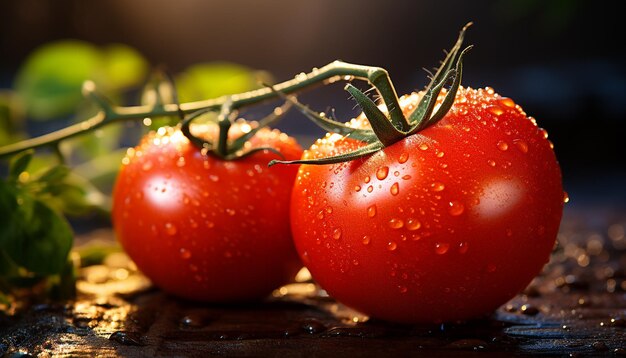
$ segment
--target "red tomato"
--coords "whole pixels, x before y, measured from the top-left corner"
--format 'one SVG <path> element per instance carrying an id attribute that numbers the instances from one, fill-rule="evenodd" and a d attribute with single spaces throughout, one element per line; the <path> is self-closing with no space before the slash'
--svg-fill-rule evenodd
<path id="1" fill-rule="evenodd" d="M 289 199 L 297 168 L 287 166 L 268 168 L 267 163 L 278 156 L 268 151 L 259 152 L 240 160 L 224 161 L 202 152 L 190 143 L 179 129 L 161 128 L 158 132 L 147 135 L 137 147 L 128 151 L 114 189 L 112 218 L 116 234 L 123 247 L 142 272 L 164 291 L 189 299 L 218 302 L 261 298 L 294 277 L 301 265 L 293 247 L 289 223 Z M 303 151 L 294 139 L 277 131 L 263 128 L 253 137 L 245 148 L 273 147 L 287 158 L 299 159 Z M 240 122 L 229 131 L 240 134 L 250 126 Z"/>
<path id="2" fill-rule="evenodd" d="M 559 166 L 546 133 L 510 99 L 501 97 L 489 89 L 475 90 L 460 88 L 452 108 L 442 120 L 417 134 L 405 138 L 367 157 L 340 164 L 301 165 L 292 196 L 291 222 L 296 248 L 317 282 L 339 301 L 374 317 L 397 322 L 440 322 L 466 319 L 489 313 L 523 289 L 546 263 L 554 246 L 562 212 L 564 197 Z M 304 153 L 304 159 L 328 157 L 353 150 L 365 144 L 330 133 Z M 408 113 L 417 104 L 418 94 L 401 98 L 402 108 Z M 351 126 L 368 127 L 362 116 L 351 122 Z"/>

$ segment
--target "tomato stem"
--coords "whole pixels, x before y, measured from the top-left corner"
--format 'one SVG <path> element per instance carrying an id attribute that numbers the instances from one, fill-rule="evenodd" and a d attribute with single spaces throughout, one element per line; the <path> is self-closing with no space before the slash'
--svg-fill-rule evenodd
<path id="1" fill-rule="evenodd" d="M 54 132 L 8 145 L 0 147 L 0 157 L 8 156 L 28 149 L 50 146 L 69 138 L 89 132 L 108 124 L 116 122 L 177 115 L 184 114 L 195 114 L 199 111 L 208 112 L 212 111 L 221 112 L 226 103 L 230 103 L 229 107 L 232 111 L 278 97 L 277 93 L 290 94 L 299 92 L 318 83 L 328 84 L 341 80 L 349 80 L 356 79 L 368 81 L 377 89 L 390 113 L 390 119 L 395 126 L 404 130 L 409 130 L 410 124 L 404 116 L 398 103 L 396 91 L 386 70 L 378 67 L 365 66 L 339 61 L 335 61 L 319 69 L 314 69 L 307 74 L 302 73 L 290 80 L 275 85 L 274 89 L 268 88 L 263 88 L 243 93 L 231 95 L 200 101 L 177 104 L 163 104 L 132 106 L 115 106 L 106 98 L 98 92 L 93 82 L 87 81 L 84 87 L 84 96 L 94 101 L 101 108 L 94 116 L 83 121 Z M 202 146 L 205 142 L 194 137 L 187 128 L 186 134 L 194 144 Z"/>

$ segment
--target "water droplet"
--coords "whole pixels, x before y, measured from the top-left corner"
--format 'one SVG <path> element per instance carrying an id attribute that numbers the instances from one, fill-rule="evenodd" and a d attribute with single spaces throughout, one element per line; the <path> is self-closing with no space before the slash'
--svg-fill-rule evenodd
<path id="1" fill-rule="evenodd" d="M 458 251 L 460 254 L 464 254 L 468 251 L 469 245 L 467 242 L 461 242 L 458 247 Z"/>
<path id="2" fill-rule="evenodd" d="M 368 217 L 373 218 L 375 215 L 376 217 L 377 210 L 376 205 L 372 205 L 367 208 L 367 213 Z"/>
<path id="3" fill-rule="evenodd" d="M 488 165 L 492 167 L 495 167 L 496 166 L 496 162 L 495 161 L 490 159 L 490 160 L 487 161 Z"/>
<path id="4" fill-rule="evenodd" d="M 371 241 L 371 240 L 370 236 L 366 235 L 362 237 L 362 243 L 365 245 L 369 245 Z"/>
<path id="5" fill-rule="evenodd" d="M 153 166 L 153 165 L 152 161 L 148 160 L 142 166 L 142 170 L 147 171 L 151 170 Z"/>
<path id="6" fill-rule="evenodd" d="M 457 201 L 452 201 L 450 202 L 449 203 L 448 213 L 453 216 L 458 216 L 462 214 L 463 214 L 465 208 L 463 204 Z"/>
<path id="7" fill-rule="evenodd" d="M 365 183 L 369 183 L 370 182 L 370 178 L 371 177 L 368 176 L 364 177 L 364 181 Z"/>
<path id="8" fill-rule="evenodd" d="M 495 264 L 491 263 L 489 264 L 488 264 L 486 268 L 487 272 L 491 273 L 495 272 L 497 268 Z"/>
<path id="9" fill-rule="evenodd" d="M 497 116 L 499 116 L 504 113 L 504 110 L 498 106 L 491 106 L 493 107 L 489 107 L 488 110 L 489 112 Z"/>
<path id="10" fill-rule="evenodd" d="M 502 151 L 507 151 L 508 149 L 508 145 L 507 143 L 503 141 L 499 141 L 497 144 L 497 148 Z"/>
<path id="11" fill-rule="evenodd" d="M 188 250 L 184 248 L 181 248 L 180 251 L 180 256 L 181 258 L 186 260 L 191 258 L 191 252 Z"/>
<path id="12" fill-rule="evenodd" d="M 397 182 L 393 184 L 390 189 L 390 193 L 395 196 L 396 195 L 399 193 L 399 185 Z"/>
<path id="13" fill-rule="evenodd" d="M 205 221 L 205 226 L 210 229 L 214 227 L 215 226 L 214 222 L 210 221 Z"/>
<path id="14" fill-rule="evenodd" d="M 418 220 L 413 218 L 409 218 L 406 222 L 406 228 L 411 231 L 413 231 L 418 230 L 421 226 L 421 222 Z"/>
<path id="15" fill-rule="evenodd" d="M 401 177 L 403 178 L 401 179 L 405 180 L 408 180 L 412 178 L 411 175 L 405 175 Z"/>
<path id="16" fill-rule="evenodd" d="M 358 192 L 361 190 L 361 186 L 360 185 L 356 185 L 355 187 L 355 191 Z"/>
<path id="17" fill-rule="evenodd" d="M 399 229 L 403 227 L 404 225 L 404 221 L 401 219 L 395 218 L 393 218 L 389 220 L 388 224 L 390 228 L 395 229 Z"/>
<path id="18" fill-rule="evenodd" d="M 441 151 L 437 153 L 436 156 L 436 157 L 441 158 L 446 154 L 442 151 Z"/>
<path id="19" fill-rule="evenodd" d="M 512 99 L 508 98 L 501 98 L 499 102 L 505 106 L 510 108 L 514 108 L 515 107 L 515 103 Z"/>
<path id="20" fill-rule="evenodd" d="M 196 228 L 198 227 L 198 223 L 193 219 L 190 219 L 189 221 L 191 229 L 192 228 Z"/>
<path id="21" fill-rule="evenodd" d="M 358 266 L 359 265 L 359 261 L 357 259 L 353 259 L 352 263 L 354 266 Z"/>
<path id="22" fill-rule="evenodd" d="M 423 143 L 418 146 L 418 147 L 420 150 L 425 151 L 429 149 L 428 145 L 425 143 Z"/>
<path id="23" fill-rule="evenodd" d="M 175 235 L 177 234 L 177 230 L 176 226 L 171 223 L 167 222 L 165 225 L 166 233 L 171 236 Z"/>
<path id="24" fill-rule="evenodd" d="M 398 288 L 399 292 L 403 294 L 407 292 L 408 290 L 406 286 L 398 286 Z"/>
<path id="25" fill-rule="evenodd" d="M 435 252 L 440 255 L 442 255 L 448 252 L 449 248 L 450 245 L 447 243 L 436 243 L 435 248 Z"/>
<path id="26" fill-rule="evenodd" d="M 226 213 L 230 216 L 234 216 L 236 214 L 236 210 L 234 209 L 229 208 L 225 209 Z"/>
<path id="27" fill-rule="evenodd" d="M 398 161 L 401 165 L 402 164 L 408 161 L 409 155 L 408 153 L 404 152 L 399 156 Z"/>
<path id="28" fill-rule="evenodd" d="M 389 168 L 386 166 L 382 166 L 384 167 L 381 167 L 377 170 L 376 175 L 377 179 L 381 180 L 385 179 L 388 175 L 389 171 Z"/>
<path id="29" fill-rule="evenodd" d="M 541 128 L 539 128 L 539 131 L 543 138 L 546 139 L 548 138 L 548 133 L 545 129 Z"/>
<path id="30" fill-rule="evenodd" d="M 516 147 L 519 151 L 523 153 L 527 153 L 529 148 L 528 149 L 528 145 L 524 140 L 518 139 L 520 140 L 514 140 L 513 142 Z"/>
<path id="31" fill-rule="evenodd" d="M 325 208 L 326 213 L 331 214 L 333 212 L 333 208 L 330 206 L 329 206 Z"/>
<path id="32" fill-rule="evenodd" d="M 320 210 L 318 214 L 317 213 L 317 218 L 320 220 L 324 219 L 324 214 L 323 210 Z"/>
<path id="33" fill-rule="evenodd" d="M 435 182 L 431 183 L 431 190 L 435 192 L 439 192 L 444 190 L 445 189 L 445 185 L 443 183 L 439 182 Z"/>
<path id="34" fill-rule="evenodd" d="M 217 175 L 211 174 L 210 176 L 209 174 L 209 179 L 214 182 L 218 182 L 219 181 L 219 177 Z"/>
<path id="35" fill-rule="evenodd" d="M 568 203 L 570 200 L 568 193 L 564 191 L 563 194 L 563 201 L 564 203 Z"/>
<path id="36" fill-rule="evenodd" d="M 335 228 L 332 235 L 335 240 L 339 240 L 341 238 L 342 234 L 342 232 L 340 228 Z"/>
<path id="37" fill-rule="evenodd" d="M 179 159 L 178 159 L 176 164 L 178 167 L 182 167 L 185 166 L 185 158 L 183 157 L 179 157 Z"/>
<path id="38" fill-rule="evenodd" d="M 389 241 L 387 245 L 387 250 L 391 251 L 395 251 L 397 248 L 397 244 L 393 241 Z"/>

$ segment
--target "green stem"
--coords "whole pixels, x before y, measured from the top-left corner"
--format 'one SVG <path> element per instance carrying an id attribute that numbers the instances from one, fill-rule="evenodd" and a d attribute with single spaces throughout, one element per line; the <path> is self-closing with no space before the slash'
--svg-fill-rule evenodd
<path id="1" fill-rule="evenodd" d="M 276 92 L 269 88 L 264 88 L 234 95 L 229 95 L 207 100 L 179 104 L 164 104 L 156 106 L 148 105 L 122 107 L 110 105 L 103 97 L 96 93 L 93 83 L 88 82 L 85 88 L 85 95 L 91 98 L 101 106 L 102 110 L 92 117 L 81 122 L 52 133 L 5 146 L 0 147 L 0 157 L 9 156 L 27 149 L 53 145 L 65 139 L 80 135 L 110 123 L 129 120 L 177 115 L 181 112 L 187 114 L 201 110 L 208 111 L 221 111 L 226 101 L 231 101 L 231 111 L 278 97 Z M 303 73 L 290 80 L 274 85 L 275 90 L 284 94 L 289 94 L 300 91 L 317 83 L 332 83 L 342 79 L 357 79 L 369 81 L 379 92 L 390 114 L 391 120 L 397 127 L 407 131 L 410 127 L 399 106 L 396 92 L 386 70 L 378 67 L 365 66 L 336 61 L 318 69 L 314 69 L 308 74 Z"/>

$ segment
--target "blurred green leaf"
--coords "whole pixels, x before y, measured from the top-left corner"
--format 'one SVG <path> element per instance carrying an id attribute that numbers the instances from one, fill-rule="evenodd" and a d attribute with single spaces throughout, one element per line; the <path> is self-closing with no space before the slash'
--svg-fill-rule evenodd
<path id="1" fill-rule="evenodd" d="M 255 71 L 243 66 L 236 64 L 221 62 L 192 65 L 177 77 L 176 82 L 180 101 L 183 102 L 195 101 L 248 91 L 260 87 L 262 83 L 267 83 L 271 82 L 271 77 L 267 72 L 261 71 Z"/>
<path id="2" fill-rule="evenodd" d="M 64 267 L 73 239 L 73 233 L 67 221 L 50 208 L 40 201 L 0 180 L 0 210 L 3 214 L 0 219 L 0 246 L 16 264 L 34 273 L 47 274 L 59 274 Z"/>
<path id="3" fill-rule="evenodd" d="M 37 120 L 47 120 L 71 114 L 83 100 L 82 91 L 82 86 L 85 80 L 92 80 L 111 97 L 119 97 L 119 91 L 139 84 L 143 79 L 147 70 L 147 61 L 134 49 L 125 45 L 115 44 L 101 49 L 89 43 L 75 40 L 64 40 L 50 43 L 38 48 L 30 54 L 18 72 L 15 83 L 15 87 L 23 101 L 28 116 Z"/>
<path id="4" fill-rule="evenodd" d="M 125 89 L 136 85 L 144 81 L 149 65 L 143 56 L 136 50 L 126 45 L 120 44 L 112 44 L 103 49 L 103 68 L 105 81 L 108 89 L 117 90 Z"/>
<path id="5" fill-rule="evenodd" d="M 34 119 L 43 120 L 57 117 L 71 113 L 82 99 L 81 89 L 84 81 L 88 79 L 96 80 L 97 69 L 102 67 L 102 57 L 97 48 L 90 44 L 85 42 L 67 40 L 47 44 L 35 50 L 27 59 L 18 72 L 15 87 L 25 103 L 27 114 Z"/>

